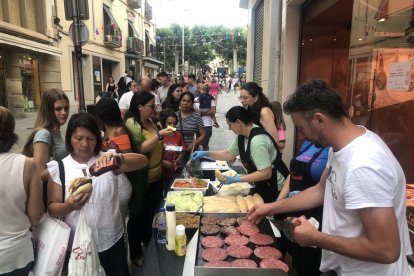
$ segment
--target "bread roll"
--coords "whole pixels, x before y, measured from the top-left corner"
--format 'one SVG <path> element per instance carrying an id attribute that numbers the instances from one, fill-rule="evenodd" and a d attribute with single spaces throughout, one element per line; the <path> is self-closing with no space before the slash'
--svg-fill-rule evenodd
<path id="1" fill-rule="evenodd" d="M 75 196 L 81 193 L 89 193 L 91 192 L 93 188 L 92 183 L 92 179 L 84 177 L 77 177 L 71 181 L 71 183 L 69 187 L 69 194 L 73 196 Z"/>
<path id="2" fill-rule="evenodd" d="M 256 192 L 253 196 L 254 203 L 257 204 L 264 203 L 264 202 L 263 198 L 258 194 Z"/>
<path id="3" fill-rule="evenodd" d="M 245 197 L 245 200 L 247 204 L 247 205 L 249 212 L 254 205 L 255 204 L 252 196 L 250 195 L 249 195 Z"/>
<path id="4" fill-rule="evenodd" d="M 236 198 L 236 201 L 239 207 L 242 212 L 246 212 L 248 211 L 248 207 L 246 202 L 244 198 L 240 195 L 239 194 Z"/>
<path id="5" fill-rule="evenodd" d="M 215 171 L 215 175 L 217 179 L 221 182 L 224 182 L 226 180 L 224 176 L 222 174 L 220 170 L 216 169 Z"/>

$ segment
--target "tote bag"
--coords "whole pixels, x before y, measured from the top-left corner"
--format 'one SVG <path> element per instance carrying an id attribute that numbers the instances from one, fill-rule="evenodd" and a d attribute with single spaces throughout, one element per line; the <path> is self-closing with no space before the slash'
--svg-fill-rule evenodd
<path id="1" fill-rule="evenodd" d="M 97 276 L 104 270 L 100 264 L 98 253 L 94 241 L 92 237 L 92 232 L 86 221 L 83 209 L 81 209 L 79 218 L 73 242 L 69 264 L 68 268 L 69 272 L 68 276 Z"/>
<path id="2" fill-rule="evenodd" d="M 64 262 L 70 234 L 70 229 L 68 225 L 62 221 L 51 217 L 46 212 L 42 218 L 37 227 L 34 229 L 33 234 L 36 249 L 35 262 L 32 272 L 36 275 L 60 275 Z"/>

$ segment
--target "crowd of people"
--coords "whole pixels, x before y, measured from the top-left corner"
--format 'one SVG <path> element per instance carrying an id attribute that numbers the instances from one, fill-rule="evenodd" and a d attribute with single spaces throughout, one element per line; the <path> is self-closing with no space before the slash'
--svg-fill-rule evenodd
<path id="1" fill-rule="evenodd" d="M 107 275 L 129 275 L 128 258 L 133 265 L 141 266 L 144 261 L 144 246 L 149 242 L 152 232 L 152 221 L 165 193 L 187 160 L 208 157 L 219 160 L 233 161 L 238 155 L 247 172 L 245 175 L 227 176 L 224 183 L 249 182 L 254 185 L 253 192 L 261 194 L 265 203 L 255 205 L 246 216 L 249 221 L 258 223 L 267 216 L 274 215 L 279 219 L 290 219 L 296 226 L 293 231 L 294 242 L 283 234 L 278 241 L 282 253 L 292 255 L 292 267 L 301 275 L 318 275 L 323 272 L 341 275 L 408 275 L 407 255 L 412 254 L 405 215 L 405 177 L 400 165 L 386 145 L 376 134 L 351 122 L 337 93 L 323 81 L 310 81 L 298 87 L 283 105 L 283 111 L 290 115 L 297 130 L 305 139 L 298 153 L 291 161 L 289 167 L 281 160 L 286 139 L 286 127 L 280 102 L 270 102 L 260 86 L 241 77 L 234 83 L 219 76 L 198 78 L 194 75 L 184 76 L 177 82 L 164 72 L 158 73 L 156 80 L 145 77 L 136 78 L 129 72 L 116 84 L 111 77 L 106 86 L 106 93 L 116 93 L 117 97 L 102 95 L 96 102 L 96 114 L 79 113 L 69 116 L 69 100 L 64 92 L 58 89 L 52 89 L 43 93 L 35 125 L 24 147 L 23 154 L 11 153 L 10 149 L 17 140 L 13 115 L 5 107 L 0 107 L 0 172 L 3 178 L 0 188 L 0 218 L 11 223 L 0 225 L 0 275 L 27 275 L 35 262 L 30 229 L 36 226 L 44 212 L 67 223 L 72 231 L 68 247 L 70 251 L 81 208 L 91 229 L 100 262 Z M 228 148 L 217 151 L 209 151 L 209 141 L 214 128 L 220 127 L 215 116 L 220 91 L 230 90 L 231 83 L 233 88 L 240 84 L 240 105 L 229 108 L 225 116 L 228 127 L 236 136 Z M 85 166 L 106 164 L 115 157 L 121 160 L 120 168 L 92 177 L 93 191 L 71 195 L 69 189 L 72 179 L 86 175 Z M 311 216 L 321 223 L 317 229 L 307 221 Z M 67 270 L 70 254 L 69 250 L 66 255 L 63 271 Z M 62 134 L 59 129 L 69 120 L 66 133 Z M 62 182 L 59 162 L 63 163 L 64 178 Z M 180 150 L 165 150 L 169 145 Z M 191 148 L 197 149 L 190 157 Z"/>

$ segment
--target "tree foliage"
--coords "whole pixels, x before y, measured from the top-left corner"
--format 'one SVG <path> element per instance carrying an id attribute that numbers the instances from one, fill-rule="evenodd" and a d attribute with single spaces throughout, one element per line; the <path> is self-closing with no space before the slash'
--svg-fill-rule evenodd
<path id="1" fill-rule="evenodd" d="M 221 58 L 227 65 L 233 58 L 233 49 L 237 49 L 238 66 L 245 66 L 246 60 L 247 34 L 245 28 L 240 27 L 228 28 L 221 25 L 213 26 L 196 25 L 191 28 L 185 26 L 184 31 L 184 54 L 185 58 L 190 64 L 199 68 L 208 66 L 208 63 L 216 58 Z M 177 24 L 173 24 L 164 28 L 157 28 L 156 35 L 157 44 L 156 45 L 156 56 L 158 60 L 165 61 L 165 70 L 170 72 L 174 71 L 175 55 L 178 55 L 180 65 L 182 58 L 182 27 Z M 165 48 L 165 57 L 164 55 Z"/>

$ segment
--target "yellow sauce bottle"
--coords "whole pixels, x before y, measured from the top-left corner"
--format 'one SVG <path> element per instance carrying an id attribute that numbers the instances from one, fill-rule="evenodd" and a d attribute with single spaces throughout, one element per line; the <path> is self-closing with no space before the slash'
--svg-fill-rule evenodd
<path id="1" fill-rule="evenodd" d="M 176 226 L 175 245 L 175 254 L 178 256 L 183 256 L 186 254 L 187 248 L 186 241 L 185 226 L 180 224 Z"/>

